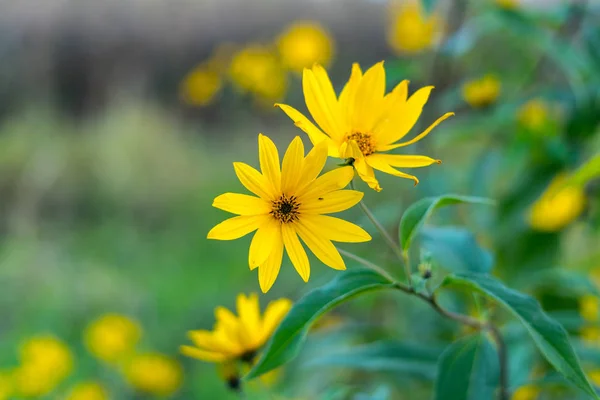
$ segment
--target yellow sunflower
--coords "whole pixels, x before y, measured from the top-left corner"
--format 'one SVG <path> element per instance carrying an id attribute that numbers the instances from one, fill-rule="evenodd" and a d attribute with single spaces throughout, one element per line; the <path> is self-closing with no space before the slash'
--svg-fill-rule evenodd
<path id="1" fill-rule="evenodd" d="M 363 198 L 363 193 L 352 190 L 341 190 L 352 180 L 353 172 L 350 166 L 335 169 L 319 177 L 327 158 L 327 147 L 325 143 L 315 147 L 304 158 L 304 148 L 300 137 L 296 137 L 289 146 L 283 158 L 281 168 L 278 151 L 273 142 L 266 136 L 259 134 L 259 156 L 262 173 L 246 164 L 238 162 L 234 163 L 235 172 L 241 183 L 257 197 L 244 194 L 226 193 L 215 198 L 212 206 L 238 215 L 215 226 L 208 234 L 208 239 L 227 240 L 237 239 L 256 230 L 249 251 L 249 265 L 251 270 L 258 268 L 259 283 L 262 291 L 267 293 L 279 274 L 284 248 L 296 270 L 305 282 L 309 280 L 310 268 L 308 257 L 298 237 L 305 243 L 318 259 L 331 268 L 339 270 L 345 269 L 344 261 L 332 242 L 363 242 L 372 239 L 368 233 L 356 225 L 334 217 L 323 215 L 343 211 L 357 204 Z"/>
<path id="2" fill-rule="evenodd" d="M 216 322 L 212 331 L 200 330 L 189 332 L 189 336 L 195 346 L 181 346 L 181 352 L 185 355 L 205 361 L 221 363 L 226 366 L 230 366 L 229 361 L 242 361 L 252 364 L 257 352 L 267 341 L 291 307 L 292 302 L 284 298 L 270 302 L 261 317 L 258 295 L 254 293 L 248 296 L 240 293 L 237 298 L 237 316 L 224 307 L 217 307 L 215 311 Z M 236 373 L 228 373 L 227 378 L 231 375 Z"/>
<path id="3" fill-rule="evenodd" d="M 345 159 L 354 159 L 353 164 L 360 177 L 372 188 L 378 191 L 382 190 L 374 174 L 374 169 L 399 177 L 411 179 L 417 184 L 419 180 L 414 176 L 398 171 L 394 167 L 409 168 L 424 167 L 441 161 L 426 156 L 385 154 L 384 152 L 413 144 L 429 134 L 434 127 L 454 113 L 450 112 L 445 114 L 412 140 L 396 143 L 407 135 L 418 119 L 433 87 L 429 85 L 418 90 L 408 98 L 408 81 L 404 80 L 395 87 L 391 93 L 385 94 L 385 73 L 383 62 L 376 64 L 363 74 L 359 65 L 354 63 L 349 81 L 337 97 L 326 71 L 322 66 L 316 65 L 311 69 L 305 69 L 303 75 L 303 91 L 308 110 L 320 129 L 301 113 L 289 105 L 277 104 L 311 140 L 316 145 L 322 142 L 328 143 L 329 156 Z"/>

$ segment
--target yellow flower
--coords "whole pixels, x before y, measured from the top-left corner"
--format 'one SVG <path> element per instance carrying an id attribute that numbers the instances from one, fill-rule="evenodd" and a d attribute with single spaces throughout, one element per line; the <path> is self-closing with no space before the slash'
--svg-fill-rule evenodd
<path id="1" fill-rule="evenodd" d="M 481 78 L 469 81 L 463 85 L 462 90 L 463 97 L 467 103 L 474 107 L 485 107 L 494 103 L 497 99 L 500 93 L 501 85 L 497 77 L 491 74 L 487 74 Z"/>
<path id="2" fill-rule="evenodd" d="M 596 296 L 592 295 L 586 295 L 579 299 L 579 306 L 580 314 L 586 321 L 593 322 L 598 322 L 600 319 L 600 301 Z"/>
<path id="3" fill-rule="evenodd" d="M 437 15 L 434 14 L 427 16 L 422 9 L 420 0 L 408 2 L 392 11 L 393 20 L 388 30 L 387 36 L 388 42 L 392 49 L 399 54 L 405 53 L 412 54 L 417 53 L 430 48 L 435 44 L 441 33 L 441 23 Z"/>
<path id="4" fill-rule="evenodd" d="M 43 396 L 49 393 L 70 374 L 73 366 L 73 357 L 67 345 L 53 336 L 38 336 L 27 340 L 21 345 L 19 353 L 20 365 L 14 372 L 15 388 L 18 393 L 25 397 Z"/>
<path id="5" fill-rule="evenodd" d="M 596 386 L 600 386 L 600 369 L 596 369 L 591 371 L 588 373 L 588 376 L 593 384 Z"/>
<path id="6" fill-rule="evenodd" d="M 555 177 L 540 198 L 533 204 L 528 216 L 529 222 L 532 228 L 541 231 L 552 232 L 560 230 L 572 222 L 583 212 L 585 204 L 585 194 L 582 187 L 568 184 L 568 177 L 564 173 Z"/>
<path id="7" fill-rule="evenodd" d="M 518 388 L 512 395 L 511 400 L 536 400 L 540 392 L 539 388 L 533 385 L 525 385 Z"/>
<path id="8" fill-rule="evenodd" d="M 100 317 L 88 325 L 84 333 L 84 341 L 87 348 L 90 353 L 99 359 L 108 362 L 116 362 L 120 361 L 131 353 L 141 337 L 141 329 L 137 322 L 123 315 L 115 314 L 107 314 Z"/>
<path id="9" fill-rule="evenodd" d="M 454 114 L 446 113 L 415 138 L 401 143 L 395 143 L 404 137 L 416 123 L 429 96 L 433 87 L 429 86 L 418 90 L 411 96 L 407 98 L 409 81 L 405 80 L 396 86 L 393 91 L 385 95 L 385 73 L 383 62 L 379 62 L 363 74 L 358 64 L 353 65 L 350 78 L 338 98 L 324 68 L 316 64 L 312 69 L 305 69 L 303 75 L 303 89 L 307 108 L 320 129 L 296 109 L 284 104 L 277 104 L 294 122 L 301 129 L 308 135 L 313 144 L 328 143 L 329 156 L 345 159 L 351 158 L 358 175 L 372 188 L 378 191 L 382 190 L 374 174 L 374 169 L 399 177 L 411 179 L 418 184 L 418 178 L 399 171 L 392 167 L 412 168 L 428 166 L 441 161 L 425 156 L 382 154 L 386 151 L 410 145 L 422 139 L 438 124 Z"/>
<path id="10" fill-rule="evenodd" d="M 208 239 L 233 240 L 257 230 L 249 248 L 249 266 L 251 270 L 258 268 L 258 279 L 262 291 L 267 292 L 276 280 L 280 269 L 284 248 L 298 273 L 305 282 L 309 280 L 310 268 L 308 257 L 298 237 L 299 236 L 320 261 L 333 269 L 344 270 L 346 265 L 332 242 L 363 242 L 372 239 L 368 233 L 356 225 L 334 217 L 323 215 L 343 211 L 357 204 L 363 198 L 363 193 L 352 190 L 339 190 L 348 185 L 354 175 L 351 167 L 338 168 L 318 177 L 327 159 L 327 148 L 325 144 L 314 147 L 305 158 L 302 140 L 297 136 L 290 144 L 284 156 L 281 168 L 278 151 L 273 142 L 266 136 L 259 134 L 259 158 L 262 173 L 244 163 L 234 162 L 235 173 L 243 185 L 258 197 L 233 193 L 226 193 L 215 198 L 212 206 L 238 215 L 215 226 L 208 234 Z"/>
<path id="11" fill-rule="evenodd" d="M 10 371 L 0 371 L 0 400 L 8 400 L 12 395 L 14 390 L 13 377 L 13 373 Z"/>
<path id="12" fill-rule="evenodd" d="M 95 382 L 83 382 L 74 386 L 69 393 L 66 398 L 66 400 L 108 400 L 108 395 L 106 391 L 99 383 Z"/>
<path id="13" fill-rule="evenodd" d="M 518 6 L 518 0 L 495 0 L 496 4 L 503 9 L 512 10 L 516 9 Z"/>
<path id="14" fill-rule="evenodd" d="M 223 307 L 217 307 L 215 311 L 216 322 L 212 331 L 200 330 L 188 332 L 194 346 L 181 346 L 181 352 L 187 356 L 210 362 L 222 363 L 222 372 L 228 377 L 237 374 L 237 369 L 231 367 L 231 361 L 239 360 L 249 363 L 253 361 L 258 350 L 264 345 L 291 307 L 291 301 L 284 298 L 273 301 L 268 304 L 261 318 L 258 295 L 254 293 L 247 297 L 243 294 L 237 295 L 237 317 L 230 311 Z"/>
<path id="15" fill-rule="evenodd" d="M 284 98 L 287 88 L 287 76 L 277 57 L 272 50 L 264 46 L 255 44 L 249 46 L 234 54 L 230 66 L 229 73 L 232 81 L 240 91 L 253 93 L 261 101 L 275 102 Z"/>
<path id="16" fill-rule="evenodd" d="M 596 326 L 586 326 L 581 328 L 580 334 L 582 339 L 586 342 L 597 346 L 600 344 L 600 328 Z"/>
<path id="17" fill-rule="evenodd" d="M 327 65 L 331 62 L 333 48 L 333 44 L 329 34 L 320 24 L 310 21 L 301 21 L 293 24 L 284 31 L 277 40 L 277 44 L 283 65 L 293 71 L 300 73 L 305 67 L 309 67 L 316 63 Z"/>
<path id="18" fill-rule="evenodd" d="M 169 396 L 178 390 L 181 384 L 183 376 L 183 371 L 180 363 L 176 360 L 163 354 L 153 353 L 146 353 L 136 355 L 129 360 L 124 371 L 126 379 L 131 386 L 141 392 L 159 396 Z"/>
<path id="19" fill-rule="evenodd" d="M 222 85 L 222 79 L 218 72 L 214 70 L 207 64 L 200 64 L 185 76 L 180 87 L 180 95 L 185 103 L 195 106 L 206 106 L 212 102 L 221 89 Z"/>
<path id="20" fill-rule="evenodd" d="M 544 130 L 549 119 L 551 110 L 547 103 L 541 99 L 532 99 L 521 106 L 518 112 L 518 121 L 520 125 L 529 130 L 535 132 L 540 132 Z"/>

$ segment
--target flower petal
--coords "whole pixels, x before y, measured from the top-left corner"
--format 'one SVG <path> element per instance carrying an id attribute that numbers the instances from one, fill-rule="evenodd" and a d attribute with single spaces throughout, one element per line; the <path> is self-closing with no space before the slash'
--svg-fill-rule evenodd
<path id="1" fill-rule="evenodd" d="M 365 158 L 357 145 L 356 141 L 352 140 L 345 143 L 340 147 L 340 151 L 345 157 L 354 159 L 353 166 L 360 178 L 371 188 L 379 192 L 382 190 L 376 178 L 375 177 L 373 169 L 366 163 Z"/>
<path id="2" fill-rule="evenodd" d="M 191 346 L 180 346 L 180 352 L 185 355 L 189 357 L 195 358 L 203 361 L 210 362 L 221 362 L 226 361 L 227 357 L 226 355 L 219 353 L 202 350 Z"/>
<path id="3" fill-rule="evenodd" d="M 297 192 L 297 196 L 301 205 L 304 198 L 311 198 L 337 190 L 342 189 L 347 186 L 354 176 L 353 170 L 351 166 L 346 166 L 337 168 L 322 175 L 304 188 Z"/>
<path id="4" fill-rule="evenodd" d="M 306 253 L 299 240 L 294 227 L 292 224 L 282 224 L 282 236 L 284 245 L 289 258 L 298 273 L 306 283 L 309 279 L 310 273 L 310 264 Z"/>
<path id="5" fill-rule="evenodd" d="M 269 213 L 271 209 L 270 203 L 261 198 L 243 194 L 231 193 L 225 193 L 213 199 L 213 207 L 229 212 L 240 215 L 256 215 Z"/>
<path id="6" fill-rule="evenodd" d="M 304 69 L 302 82 L 305 100 L 307 107 L 313 118 L 321 128 L 332 138 L 337 138 L 340 134 L 339 124 L 336 118 L 339 118 L 339 106 L 334 92 L 328 92 L 327 87 L 327 83 L 322 84 L 320 80 L 325 79 L 330 83 L 326 72 L 317 74 L 309 69 Z M 325 86 L 325 93 L 322 91 Z"/>
<path id="7" fill-rule="evenodd" d="M 365 193 L 353 190 L 339 190 L 316 197 L 304 200 L 299 210 L 300 214 L 325 214 L 338 212 L 346 210 L 357 204 L 363 197 Z"/>
<path id="8" fill-rule="evenodd" d="M 393 168 L 388 164 L 379 158 L 375 157 L 375 158 L 370 157 L 365 160 L 371 167 L 377 170 L 396 176 L 413 180 L 415 186 L 420 182 L 415 176 L 411 175 L 398 171 Z"/>
<path id="9" fill-rule="evenodd" d="M 303 167 L 297 186 L 297 192 L 301 191 L 306 186 L 312 183 L 322 171 L 327 159 L 327 144 L 323 142 L 314 147 L 308 154 L 304 160 Z"/>
<path id="10" fill-rule="evenodd" d="M 346 268 L 345 264 L 338 251 L 332 243 L 331 241 L 316 233 L 319 230 L 314 230 L 310 227 L 304 224 L 303 219 L 301 219 L 297 224 L 297 232 L 304 242 L 320 261 L 332 268 L 338 270 L 345 270 Z"/>
<path id="11" fill-rule="evenodd" d="M 261 133 L 260 133 L 258 138 L 259 150 L 259 155 L 260 165 L 262 173 L 272 185 L 276 192 L 280 192 L 281 179 L 280 161 L 278 151 L 275 145 L 271 139 Z"/>
<path id="12" fill-rule="evenodd" d="M 439 118 L 424 131 L 420 134 L 414 138 L 406 142 L 396 144 L 381 146 L 377 146 L 377 151 L 385 151 L 407 146 L 416 142 L 417 142 L 427 135 L 440 123 L 454 114 L 453 112 L 448 112 Z"/>
<path id="13" fill-rule="evenodd" d="M 233 163 L 236 175 L 244 187 L 258 196 L 266 200 L 270 201 L 275 200 L 276 194 L 273 186 L 269 180 L 258 171 L 252 167 L 244 163 L 238 162 Z"/>
<path id="14" fill-rule="evenodd" d="M 441 164 L 441 161 L 426 156 L 416 155 L 399 155 L 387 154 L 375 153 L 367 157 L 367 162 L 370 162 L 370 160 L 376 159 L 383 163 L 388 164 L 393 167 L 408 168 L 413 168 L 424 167 L 429 166 L 433 164 Z"/>
<path id="15" fill-rule="evenodd" d="M 262 326 L 263 338 L 265 342 L 273 333 L 282 320 L 288 312 L 292 306 L 292 301 L 286 298 L 282 298 L 277 300 L 271 301 L 267 306 L 264 313 L 264 317 Z"/>
<path id="16" fill-rule="evenodd" d="M 354 131 L 361 132 L 371 132 L 377 119 L 381 114 L 383 100 L 385 92 L 385 70 L 383 64 L 383 60 L 367 70 L 361 80 L 356 92 L 351 124 Z"/>
<path id="17" fill-rule="evenodd" d="M 251 270 L 253 270 L 266 261 L 270 254 L 273 247 L 276 243 L 280 234 L 280 223 L 273 218 L 268 218 L 262 226 L 255 233 L 250 245 L 249 252 L 249 266 Z"/>
<path id="18" fill-rule="evenodd" d="M 240 335 L 248 339 L 249 346 L 254 346 L 259 339 L 259 331 L 261 323 L 259 300 L 257 294 L 253 293 L 246 297 L 242 292 L 237 297 L 237 302 L 236 300 L 238 314 L 241 327 Z"/>
<path id="19" fill-rule="evenodd" d="M 354 111 L 356 93 L 362 78 L 362 72 L 358 63 L 353 63 L 350 78 L 342 90 L 339 97 L 340 112 L 345 126 L 349 128 L 351 127 L 352 116 Z M 345 130 L 347 132 L 351 129 Z"/>
<path id="20" fill-rule="evenodd" d="M 281 189 L 284 194 L 290 195 L 290 192 L 295 189 L 297 183 L 300 178 L 304 161 L 304 147 L 300 137 L 296 136 L 290 144 L 284 156 L 282 164 L 282 168 Z"/>
<path id="21" fill-rule="evenodd" d="M 207 239 L 224 240 L 232 240 L 237 239 L 257 229 L 270 218 L 268 215 L 254 215 L 252 216 L 237 216 L 226 220 L 220 223 L 211 229 L 207 235 Z"/>
<path id="22" fill-rule="evenodd" d="M 267 260 L 258 267 L 258 278 L 260 287 L 263 293 L 266 293 L 273 285 L 278 275 L 281 265 L 283 254 L 283 242 L 281 236 L 279 236 L 275 243 Z"/>
<path id="23" fill-rule="evenodd" d="M 378 132 L 382 129 L 381 127 L 400 110 L 403 108 L 407 100 L 408 88 L 409 80 L 403 80 L 389 93 L 384 98 L 382 105 L 382 109 L 380 117 L 376 122 L 374 129 L 374 132 Z"/>
<path id="24" fill-rule="evenodd" d="M 363 228 L 342 219 L 323 215 L 305 215 L 302 220 L 303 224 L 313 231 L 318 231 L 320 235 L 321 235 L 332 241 L 341 242 L 356 243 L 370 241 L 371 237 Z"/>
<path id="25" fill-rule="evenodd" d="M 293 121 L 295 125 L 307 134 L 314 146 L 324 140 L 330 140 L 330 138 L 317 127 L 306 117 L 301 113 L 294 108 L 288 105 L 278 103 L 274 105 L 278 107 L 286 113 L 289 118 Z"/>

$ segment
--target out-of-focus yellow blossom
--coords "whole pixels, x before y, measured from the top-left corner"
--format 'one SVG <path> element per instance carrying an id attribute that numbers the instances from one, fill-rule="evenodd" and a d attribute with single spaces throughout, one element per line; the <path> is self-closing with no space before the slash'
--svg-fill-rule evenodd
<path id="1" fill-rule="evenodd" d="M 88 325 L 84 333 L 84 341 L 86 346 L 90 353 L 99 359 L 108 362 L 117 362 L 122 360 L 132 353 L 141 336 L 141 328 L 137 322 L 123 315 L 115 314 L 107 314 L 100 317 Z"/>
<path id="2" fill-rule="evenodd" d="M 270 102 L 275 102 L 284 98 L 287 88 L 287 76 L 285 71 L 273 50 L 265 46 L 254 44 L 248 46 L 235 54 L 232 59 L 229 72 L 232 81 L 240 91 L 254 94 L 259 101 Z"/>
<path id="3" fill-rule="evenodd" d="M 13 375 L 14 375 L 12 371 L 0 371 L 0 400 L 8 400 L 12 395 L 14 391 Z"/>
<path id="4" fill-rule="evenodd" d="M 466 102 L 473 107 L 486 107 L 496 102 L 501 90 L 501 84 L 498 78 L 492 74 L 487 74 L 481 78 L 469 81 L 462 86 L 462 93 L 463 97 Z"/>
<path id="5" fill-rule="evenodd" d="M 181 384 L 183 376 L 183 370 L 180 364 L 177 360 L 162 354 L 156 353 L 145 353 L 136 355 L 129 360 L 125 366 L 124 372 L 127 382 L 133 387 L 141 392 L 158 396 L 169 396 L 178 390 Z"/>
<path id="6" fill-rule="evenodd" d="M 205 106 L 211 103 L 222 88 L 222 79 L 218 72 L 212 69 L 210 65 L 204 63 L 197 66 L 184 77 L 180 87 L 180 95 L 183 101 L 192 106 Z"/>
<path id="7" fill-rule="evenodd" d="M 580 315 L 587 321 L 592 322 L 596 322 L 600 320 L 600 301 L 596 296 L 592 295 L 586 295 L 579 299 L 579 305 Z"/>
<path id="8" fill-rule="evenodd" d="M 440 19 L 436 14 L 426 15 L 422 9 L 420 0 L 416 1 L 405 2 L 401 5 L 393 4 L 391 12 L 393 20 L 388 30 L 387 37 L 389 44 L 396 53 L 403 54 L 403 53 L 414 54 L 433 47 L 441 35 L 442 28 Z"/>
<path id="9" fill-rule="evenodd" d="M 588 376 L 592 383 L 596 386 L 600 387 L 600 369 L 596 369 L 589 372 L 588 371 Z"/>
<path id="10" fill-rule="evenodd" d="M 20 366 L 16 368 L 13 376 L 15 385 L 15 389 L 22 397 L 29 397 L 42 396 L 49 393 L 69 375 L 73 367 L 73 358 L 69 349 L 65 343 L 52 336 L 46 335 L 31 338 L 20 345 L 19 354 Z"/>
<path id="11" fill-rule="evenodd" d="M 237 316 L 224 307 L 216 307 L 215 312 L 216 322 L 212 331 L 202 330 L 190 331 L 189 336 L 195 346 L 181 346 L 181 352 L 185 355 L 209 362 L 225 363 L 234 360 L 240 360 L 251 364 L 258 351 L 270 337 L 290 308 L 292 304 L 290 300 L 283 298 L 270 302 L 266 308 L 263 316 L 261 316 L 258 295 L 254 293 L 248 296 L 240 293 L 237 298 Z"/>
<path id="12" fill-rule="evenodd" d="M 529 222 L 532 228 L 541 231 L 552 232 L 560 230 L 575 220 L 583 212 L 585 204 L 585 194 L 583 188 L 579 186 L 568 184 L 568 176 L 565 174 L 560 174 L 553 179 L 548 187 L 536 202 L 532 206 L 528 216 Z"/>
<path id="13" fill-rule="evenodd" d="M 580 333 L 581 339 L 588 343 L 596 345 L 600 344 L 600 327 L 594 326 L 585 326 L 581 328 Z"/>
<path id="14" fill-rule="evenodd" d="M 310 67 L 316 63 L 328 65 L 332 59 L 333 47 L 333 43 L 329 34 L 320 24 L 310 21 L 299 21 L 289 26 L 279 37 L 277 41 L 277 45 L 283 65 L 293 71 L 301 73 L 303 68 Z"/>
<path id="15" fill-rule="evenodd" d="M 533 385 L 524 385 L 515 390 L 510 400 L 533 400 L 537 399 L 540 392 L 540 390 L 537 386 Z"/>
<path id="16" fill-rule="evenodd" d="M 521 126 L 533 132 L 539 133 L 543 132 L 544 128 L 546 127 L 549 120 L 551 111 L 549 106 L 543 99 L 532 99 L 521 106 L 518 112 L 518 121 Z"/>
<path id="17" fill-rule="evenodd" d="M 495 0 L 496 5 L 497 5 L 502 8 L 508 10 L 513 10 L 517 8 L 519 4 L 517 0 Z"/>
<path id="18" fill-rule="evenodd" d="M 65 400 L 108 400 L 108 394 L 101 384 L 95 382 L 83 382 L 74 386 L 68 394 Z"/>

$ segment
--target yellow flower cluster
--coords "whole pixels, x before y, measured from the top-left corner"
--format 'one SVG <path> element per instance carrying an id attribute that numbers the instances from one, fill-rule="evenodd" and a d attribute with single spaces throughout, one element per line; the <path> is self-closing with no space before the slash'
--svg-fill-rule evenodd
<path id="1" fill-rule="evenodd" d="M 426 15 L 422 8 L 420 0 L 407 1 L 409 2 L 404 1 L 399 4 L 392 4 L 392 21 L 388 29 L 387 38 L 390 47 L 398 54 L 414 54 L 432 48 L 438 41 L 441 37 L 442 31 L 442 24 L 437 14 Z"/>

